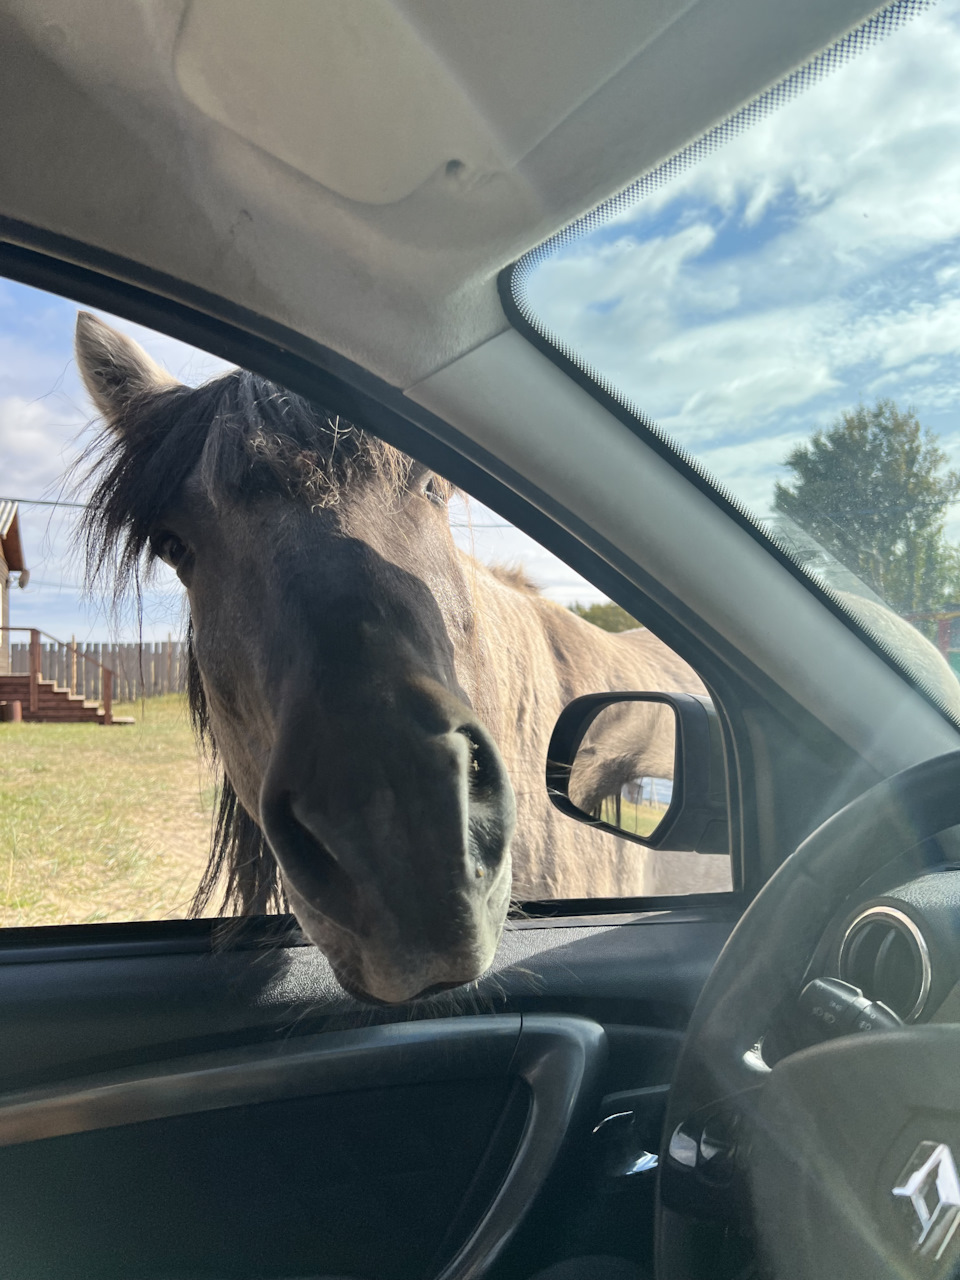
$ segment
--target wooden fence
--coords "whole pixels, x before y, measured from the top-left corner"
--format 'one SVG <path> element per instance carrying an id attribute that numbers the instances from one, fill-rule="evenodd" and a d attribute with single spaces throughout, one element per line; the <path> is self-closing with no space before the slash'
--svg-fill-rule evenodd
<path id="1" fill-rule="evenodd" d="M 41 676 L 90 700 L 101 700 L 103 696 L 100 664 L 113 672 L 113 701 L 131 701 L 173 692 L 185 692 L 187 677 L 187 647 L 185 641 L 170 641 L 149 644 L 91 644 L 57 643 L 41 645 Z M 10 674 L 28 674 L 30 670 L 30 647 L 28 643 L 10 644 Z"/>

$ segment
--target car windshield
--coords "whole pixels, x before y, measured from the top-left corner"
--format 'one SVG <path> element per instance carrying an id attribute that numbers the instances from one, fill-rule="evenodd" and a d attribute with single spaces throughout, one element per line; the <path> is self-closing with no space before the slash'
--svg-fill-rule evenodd
<path id="1" fill-rule="evenodd" d="M 804 568 L 850 607 L 923 679 L 914 628 L 921 630 L 957 672 L 960 667 L 960 157 L 960 0 L 933 5 L 904 2 L 887 11 L 614 200 L 528 257 L 514 274 L 515 299 L 527 320 L 662 433 Z"/>

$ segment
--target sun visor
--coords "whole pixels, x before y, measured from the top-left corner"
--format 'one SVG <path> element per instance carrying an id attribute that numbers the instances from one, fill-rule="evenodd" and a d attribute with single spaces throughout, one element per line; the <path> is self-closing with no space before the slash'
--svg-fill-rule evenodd
<path id="1" fill-rule="evenodd" d="M 401 201 L 439 170 L 469 184 L 511 168 L 692 1 L 666 0 L 638 6 L 633 0 L 491 0 L 290 0 L 274 5 L 258 0 L 192 0 L 180 31 L 175 56 L 176 76 L 186 97 L 207 115 L 344 198 L 372 205 Z"/>

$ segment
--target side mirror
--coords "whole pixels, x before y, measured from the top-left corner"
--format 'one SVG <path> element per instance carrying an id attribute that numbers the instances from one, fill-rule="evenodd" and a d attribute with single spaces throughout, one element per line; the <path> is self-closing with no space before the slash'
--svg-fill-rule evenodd
<path id="1" fill-rule="evenodd" d="M 568 816 L 651 848 L 708 853 L 729 853 L 729 825 L 722 737 L 711 699 L 687 694 L 607 693 L 586 695 L 571 702 L 559 716 L 548 750 L 546 782 L 552 803 Z"/>

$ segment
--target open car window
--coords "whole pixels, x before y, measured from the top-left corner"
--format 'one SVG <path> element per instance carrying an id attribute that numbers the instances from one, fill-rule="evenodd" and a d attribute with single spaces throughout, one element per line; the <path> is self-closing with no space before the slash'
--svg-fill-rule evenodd
<path id="1" fill-rule="evenodd" d="M 20 284 L 0 283 L 4 350 L 0 428 L 3 611 L 0 653 L 0 926 L 13 927 L 161 919 L 230 913 L 244 906 L 271 913 L 287 906 L 281 887 L 243 904 L 225 862 L 237 851 L 220 837 L 243 829 L 237 805 L 225 816 L 224 775 L 235 763 L 217 734 L 210 702 L 195 693 L 203 664 L 229 665 L 231 651 L 251 647 L 257 608 L 240 627 L 232 616 L 220 655 L 203 649 L 208 630 L 195 619 L 191 643 L 185 574 L 173 534 L 148 509 L 162 488 L 135 475 L 123 501 L 141 505 L 115 533 L 90 514 L 124 495 L 103 487 L 125 430 L 136 440 L 139 421 L 106 432 L 73 359 L 77 305 Z M 704 692 L 698 677 L 683 661 L 598 590 L 503 519 L 437 478 L 411 468 L 383 510 L 375 540 L 389 562 L 391 538 L 410 544 L 410 527 L 391 528 L 415 506 L 449 538 L 473 646 L 483 651 L 498 703 L 495 732 L 517 799 L 512 895 L 517 906 L 538 901 L 625 898 L 724 891 L 732 887 L 726 855 L 648 850 L 574 822 L 551 807 L 545 782 L 546 744 L 556 716 L 570 696 L 616 689 Z M 259 425 L 237 454 L 242 466 L 229 483 L 241 488 L 267 455 L 259 485 L 282 474 L 282 484 L 266 497 L 325 518 L 332 505 L 319 471 L 293 490 L 288 475 L 302 475 L 307 451 L 290 460 L 284 418 L 294 397 L 269 427 Z M 137 325 L 108 315 L 113 332 L 131 337 L 173 394 L 234 374 L 225 362 Z M 645 833 L 672 802 L 670 778 L 630 775 L 596 796 L 597 818 L 624 813 Z M 357 430 L 334 415 L 324 420 L 342 451 L 354 447 Z M 215 396 L 189 428 L 201 434 L 211 416 L 221 415 L 225 434 L 234 426 Z M 237 384 L 266 403 L 283 402 L 284 392 L 261 381 Z M 452 589 L 433 559 L 423 570 L 437 598 Z M 172 450 L 161 465 L 152 454 L 147 472 L 182 466 L 182 451 Z M 241 702 L 248 695 L 243 679 L 231 676 L 227 696 Z M 368 455 L 357 453 L 355 484 L 363 484 Z M 226 543 L 215 552 L 226 567 L 232 552 Z M 265 560 L 271 548 L 260 543 L 253 559 Z M 330 607 L 334 628 L 343 606 Z"/>
<path id="2" fill-rule="evenodd" d="M 524 324 L 628 407 L 761 533 L 873 635 L 955 719 L 960 711 L 960 555 L 960 209 L 956 203 L 960 4 L 896 3 L 601 208 L 522 259 L 511 275 L 512 299 Z"/>

